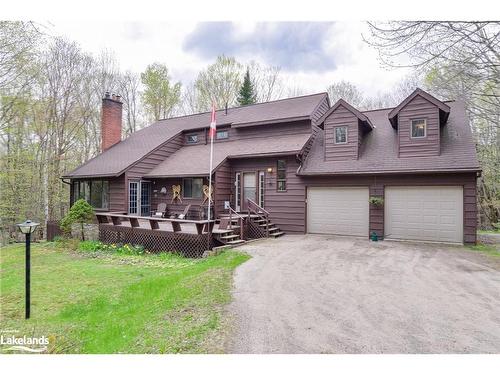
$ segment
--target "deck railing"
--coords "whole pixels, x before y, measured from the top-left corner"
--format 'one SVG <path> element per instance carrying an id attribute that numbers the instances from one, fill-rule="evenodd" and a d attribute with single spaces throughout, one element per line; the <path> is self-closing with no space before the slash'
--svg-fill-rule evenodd
<path id="1" fill-rule="evenodd" d="M 238 218 L 238 222 L 240 235 L 240 239 L 243 240 L 244 240 L 244 217 L 239 214 L 230 206 L 228 207 L 229 213 L 229 228 L 232 229 L 232 223 L 233 215 Z"/>
<path id="2" fill-rule="evenodd" d="M 172 232 L 182 232 L 182 224 L 190 224 L 195 226 L 198 234 L 211 233 L 215 224 L 215 220 L 199 220 L 177 219 L 142 216 L 127 215 L 122 213 L 115 213 L 111 212 L 109 213 L 96 213 L 97 220 L 101 224 L 110 224 L 109 218 L 113 225 L 120 225 L 124 221 L 128 221 L 133 228 L 140 228 L 139 220 L 144 220 L 149 222 L 150 228 L 152 230 L 160 230 L 159 222 L 163 222 L 170 223 L 172 227 Z"/>
<path id="3" fill-rule="evenodd" d="M 217 245 L 212 235 L 215 220 L 195 220 L 173 219 L 127 215 L 122 213 L 108 212 L 100 212 L 95 214 L 99 223 L 99 239 L 106 243 L 128 243 L 141 245 L 150 251 L 155 252 L 177 252 L 189 257 L 201 257 L 205 251 L 209 250 Z M 196 226 L 196 232 L 182 229 L 185 225 Z M 171 231 L 164 227 L 160 227 L 160 223 L 167 223 L 171 225 Z M 149 228 L 140 226 L 143 221 L 149 222 Z"/>
<path id="4" fill-rule="evenodd" d="M 247 199 L 248 216 L 248 220 L 250 221 L 252 213 L 257 216 L 261 219 L 265 220 L 266 228 L 265 226 L 266 236 L 269 237 L 269 212 L 250 199 Z"/>

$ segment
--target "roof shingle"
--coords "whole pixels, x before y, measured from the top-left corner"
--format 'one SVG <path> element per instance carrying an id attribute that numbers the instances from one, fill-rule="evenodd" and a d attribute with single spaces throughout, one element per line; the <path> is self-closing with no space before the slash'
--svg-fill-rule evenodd
<path id="1" fill-rule="evenodd" d="M 376 128 L 366 135 L 363 140 L 358 160 L 324 161 L 324 133 L 320 129 L 307 158 L 299 172 L 300 175 L 340 174 L 363 173 L 418 172 L 474 170 L 480 170 L 473 139 L 466 115 L 464 104 L 460 102 L 446 102 L 451 109 L 447 124 L 441 128 L 441 154 L 437 156 L 399 158 L 397 147 L 397 132 L 391 125 L 388 118 L 388 114 L 392 109 L 388 109 L 362 112 L 368 117 Z"/>
<path id="2" fill-rule="evenodd" d="M 210 112 L 197 114 L 162 120 L 140 130 L 74 170 L 68 173 L 63 177 L 114 176 L 120 175 L 124 170 L 173 137 L 184 130 L 197 129 L 210 126 Z M 228 124 L 232 123 L 239 124 L 259 122 L 265 121 L 270 123 L 287 118 L 301 118 L 305 116 L 310 117 L 327 93 L 316 94 L 233 108 L 229 108 L 227 116 L 223 110 L 218 110 L 216 115 L 218 124 Z"/>

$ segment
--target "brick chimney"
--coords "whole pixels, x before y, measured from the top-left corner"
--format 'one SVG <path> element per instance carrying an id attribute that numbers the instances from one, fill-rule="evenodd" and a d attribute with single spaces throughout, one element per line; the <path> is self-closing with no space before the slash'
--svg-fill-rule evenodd
<path id="1" fill-rule="evenodd" d="M 106 92 L 102 101 L 101 139 L 101 151 L 103 152 L 115 144 L 121 141 L 122 123 L 122 105 L 121 96 Z"/>

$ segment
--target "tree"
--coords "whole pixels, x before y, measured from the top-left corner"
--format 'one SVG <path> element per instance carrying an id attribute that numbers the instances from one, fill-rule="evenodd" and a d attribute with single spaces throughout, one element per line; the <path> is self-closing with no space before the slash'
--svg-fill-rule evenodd
<path id="1" fill-rule="evenodd" d="M 80 224 L 81 230 L 81 237 L 82 241 L 85 241 L 84 228 L 84 224 L 91 223 L 94 217 L 94 211 L 91 205 L 83 199 L 78 199 L 73 205 L 70 209 L 68 213 L 61 221 L 61 229 L 67 234 L 71 232 L 72 225 L 76 223 Z"/>
<path id="2" fill-rule="evenodd" d="M 281 68 L 277 66 L 263 66 L 254 61 L 251 61 L 248 67 L 248 69 L 252 78 L 252 82 L 256 96 L 256 102 L 260 103 L 280 99 L 284 96 L 284 85 L 280 75 Z"/>
<path id="3" fill-rule="evenodd" d="M 250 74 L 248 68 L 247 69 L 243 82 L 243 83 L 239 91 L 239 95 L 237 99 L 238 103 L 243 106 L 243 105 L 254 104 L 256 101 L 256 95 L 253 84 L 250 78 Z"/>
<path id="4" fill-rule="evenodd" d="M 341 81 L 328 86 L 327 90 L 331 104 L 335 104 L 339 99 L 343 99 L 350 104 L 355 107 L 361 107 L 364 101 L 363 96 L 357 87 L 353 84 L 349 82 L 345 81 Z"/>
<path id="5" fill-rule="evenodd" d="M 175 107 L 179 104 L 181 92 L 181 83 L 179 82 L 171 85 L 171 78 L 169 74 L 168 69 L 164 64 L 156 63 L 147 66 L 145 71 L 141 74 L 141 81 L 144 86 L 144 90 L 142 94 L 142 98 L 146 113 L 147 113 L 152 120 L 157 121 L 161 119 L 170 117 Z"/>
<path id="6" fill-rule="evenodd" d="M 217 57 L 216 62 L 207 67 L 208 68 L 199 73 L 195 82 L 197 106 L 203 110 L 209 110 L 213 104 L 218 108 L 224 108 L 226 105 L 233 106 L 237 103 L 238 92 L 241 85 L 241 76 L 243 72 L 243 66 L 232 57 L 227 57 L 223 55 Z"/>

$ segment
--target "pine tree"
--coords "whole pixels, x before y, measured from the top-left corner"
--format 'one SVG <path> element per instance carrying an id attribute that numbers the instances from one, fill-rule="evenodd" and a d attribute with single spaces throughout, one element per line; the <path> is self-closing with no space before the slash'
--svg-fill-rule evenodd
<path id="1" fill-rule="evenodd" d="M 247 70 L 244 79 L 243 83 L 239 91 L 239 95 L 237 99 L 238 103 L 241 105 L 245 105 L 252 104 L 256 103 L 256 95 L 253 84 L 250 78 L 250 74 L 248 68 Z"/>

